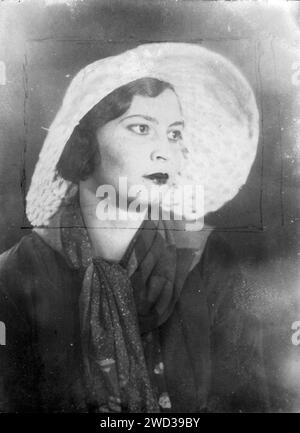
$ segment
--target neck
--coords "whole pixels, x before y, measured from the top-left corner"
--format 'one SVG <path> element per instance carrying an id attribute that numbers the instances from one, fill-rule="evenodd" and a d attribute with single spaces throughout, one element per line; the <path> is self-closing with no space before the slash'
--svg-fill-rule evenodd
<path id="1" fill-rule="evenodd" d="M 103 199 L 96 197 L 97 186 L 90 180 L 82 182 L 80 182 L 79 189 L 80 207 L 92 246 L 93 255 L 98 256 L 110 261 L 117 262 L 121 260 L 127 249 L 132 239 L 144 220 L 146 212 L 132 212 L 126 217 L 125 211 L 110 202 L 110 216 L 116 216 L 116 218 L 108 216 L 105 220 L 97 217 L 98 213 L 97 210 Z"/>

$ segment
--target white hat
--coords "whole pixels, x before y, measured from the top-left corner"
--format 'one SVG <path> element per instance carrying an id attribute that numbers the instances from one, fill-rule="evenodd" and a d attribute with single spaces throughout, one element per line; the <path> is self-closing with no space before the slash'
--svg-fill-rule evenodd
<path id="1" fill-rule="evenodd" d="M 187 184 L 202 185 L 204 190 L 204 213 L 214 211 L 233 198 L 246 181 L 256 154 L 259 129 L 259 116 L 253 92 L 247 81 L 234 65 L 220 55 L 197 45 L 182 43 L 156 43 L 142 45 L 118 55 L 96 61 L 82 69 L 74 78 L 68 88 L 61 107 L 52 123 L 39 156 L 27 197 L 27 217 L 33 226 L 47 226 L 52 216 L 58 211 L 69 190 L 77 187 L 70 182 L 65 180 L 58 175 L 56 167 L 64 148 L 74 129 L 84 115 L 103 98 L 117 88 L 130 82 L 145 77 L 156 78 L 170 83 L 174 88 L 180 100 L 186 125 L 182 152 L 184 163 L 178 179 L 178 185 Z"/>

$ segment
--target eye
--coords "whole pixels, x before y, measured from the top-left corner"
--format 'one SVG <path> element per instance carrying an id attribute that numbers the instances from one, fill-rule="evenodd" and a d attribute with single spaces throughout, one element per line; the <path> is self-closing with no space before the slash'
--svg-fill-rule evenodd
<path id="1" fill-rule="evenodd" d="M 146 135 L 148 134 L 150 129 L 149 125 L 145 124 L 135 124 L 127 126 L 128 129 L 133 132 L 140 135 Z"/>
<path id="2" fill-rule="evenodd" d="M 176 142 L 182 139 L 182 134 L 180 130 L 171 130 L 173 131 L 169 131 L 167 135 L 168 135 L 168 138 L 172 141 Z"/>

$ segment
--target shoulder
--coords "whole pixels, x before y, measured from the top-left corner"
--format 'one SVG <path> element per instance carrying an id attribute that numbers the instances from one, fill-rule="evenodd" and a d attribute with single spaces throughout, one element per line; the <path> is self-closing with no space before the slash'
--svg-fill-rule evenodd
<path id="1" fill-rule="evenodd" d="M 237 262 L 237 258 L 233 247 L 226 236 L 221 231 L 213 230 L 208 237 L 205 248 L 203 254 L 202 262 L 207 266 L 214 262 L 215 265 L 216 261 L 220 266 L 226 266 L 224 267 L 233 266 Z"/>
<path id="2" fill-rule="evenodd" d="M 22 321 L 22 328 L 27 322 L 24 313 L 24 308 L 25 290 L 23 290 L 27 283 L 26 273 L 29 273 L 34 268 L 29 265 L 31 257 L 31 251 L 34 251 L 32 236 L 32 234 L 25 236 L 16 244 L 4 252 L 0 256 L 0 319 L 5 325 L 9 331 L 19 326 Z"/>
<path id="3" fill-rule="evenodd" d="M 242 314 L 248 313 L 255 314 L 253 300 L 255 284 L 249 279 L 249 275 L 245 271 L 243 265 L 234 248 L 233 244 L 228 240 L 228 236 L 222 232 L 214 231 L 209 235 L 201 260 L 198 265 L 206 296 L 207 301 L 212 315 L 215 319 L 223 317 L 223 315 L 237 314 L 238 310 Z"/>
<path id="4" fill-rule="evenodd" d="M 265 303 L 262 288 L 258 280 L 256 280 L 254 275 L 249 273 L 245 264 L 241 259 L 235 250 L 234 245 L 228 240 L 230 236 L 221 232 L 214 231 L 209 237 L 199 265 L 199 270 L 204 284 L 207 300 L 212 313 L 215 318 L 220 317 L 225 313 L 228 317 L 232 315 L 246 317 L 254 321 L 261 320 L 262 309 L 261 304 Z"/>
<path id="5" fill-rule="evenodd" d="M 15 313 L 16 309 L 23 315 L 27 315 L 28 311 L 33 307 L 34 303 L 46 293 L 51 292 L 65 275 L 68 269 L 61 255 L 46 244 L 40 236 L 33 232 L 25 236 L 15 245 L 0 255 L 0 310 L 1 314 L 7 316 L 11 310 Z"/>
<path id="6" fill-rule="evenodd" d="M 28 267 L 28 263 L 31 257 L 31 254 L 34 250 L 34 243 L 32 237 L 32 233 L 21 238 L 21 240 L 9 249 L 4 252 L 0 255 L 0 282 L 9 282 L 12 278 L 15 280 L 22 276 L 22 270 L 25 271 Z"/>
<path id="7" fill-rule="evenodd" d="M 15 280 L 19 278 L 23 278 L 28 274 L 32 274 L 33 268 L 37 267 L 39 258 L 43 257 L 47 258 L 55 253 L 38 235 L 33 232 L 21 238 L 19 242 L 0 255 L 0 281 L 6 281 L 12 278 Z"/>
<path id="8" fill-rule="evenodd" d="M 223 288 L 231 279 L 243 279 L 243 274 L 239 260 L 234 250 L 234 248 L 227 238 L 222 232 L 213 231 L 208 237 L 200 262 L 199 262 L 198 266 L 202 278 L 206 285 L 209 286 L 222 283 Z"/>

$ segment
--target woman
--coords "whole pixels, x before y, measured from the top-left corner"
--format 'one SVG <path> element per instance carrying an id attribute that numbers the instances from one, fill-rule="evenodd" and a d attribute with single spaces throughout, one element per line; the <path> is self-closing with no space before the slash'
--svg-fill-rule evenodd
<path id="1" fill-rule="evenodd" d="M 247 177 L 256 152 L 258 132 L 258 114 L 253 94 L 248 84 L 235 67 L 219 55 L 194 45 L 167 43 L 140 46 L 117 56 L 97 61 L 80 71 L 69 86 L 61 108 L 51 126 L 40 155 L 27 197 L 27 215 L 35 230 L 2 256 L 0 272 L 1 287 L 0 320 L 6 324 L 7 344 L 1 348 L 1 410 L 13 412 L 199 412 L 266 411 L 268 407 L 262 356 L 259 321 L 244 306 L 244 296 L 249 288 L 234 259 L 233 254 L 220 235 L 194 224 L 206 213 L 217 209 L 235 195 Z M 173 220 L 149 217 L 149 210 L 159 207 L 164 211 L 169 210 L 164 197 L 188 184 L 202 185 L 204 193 L 204 208 L 191 195 L 186 206 L 173 207 Z M 108 196 L 102 194 L 101 187 L 107 187 Z M 110 212 L 103 219 L 104 208 Z M 121 180 L 129 187 L 124 190 Z"/>

